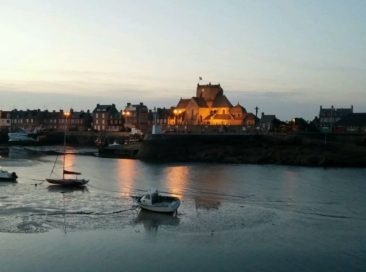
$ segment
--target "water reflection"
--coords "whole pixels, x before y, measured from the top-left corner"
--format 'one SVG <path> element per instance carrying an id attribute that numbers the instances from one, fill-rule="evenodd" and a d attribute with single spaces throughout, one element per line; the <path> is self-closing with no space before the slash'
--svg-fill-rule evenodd
<path id="1" fill-rule="evenodd" d="M 168 214 L 156 213 L 143 210 L 140 210 L 135 220 L 134 221 L 135 224 L 143 224 L 145 231 L 152 234 L 156 234 L 160 226 L 178 226 L 180 222 L 180 220 L 177 215 L 178 214 Z"/>
<path id="2" fill-rule="evenodd" d="M 86 186 L 74 187 L 65 187 L 57 185 L 49 185 L 47 188 L 47 189 L 49 192 L 64 193 L 71 193 L 77 191 L 85 192 L 89 192 L 88 188 Z"/>
<path id="3" fill-rule="evenodd" d="M 77 170 L 72 168 L 74 168 L 75 159 L 75 155 L 73 154 L 65 154 L 64 158 L 65 162 L 65 169 L 66 169 L 70 171 L 75 171 Z M 61 161 L 62 163 L 62 160 Z"/>
<path id="4" fill-rule="evenodd" d="M 185 166 L 171 166 L 166 169 L 165 174 L 165 178 L 166 186 L 169 192 L 173 194 L 178 195 L 184 196 L 185 189 L 187 186 L 188 181 L 189 177 L 189 167 Z"/>
<path id="5" fill-rule="evenodd" d="M 134 180 L 135 175 L 136 177 L 137 167 L 137 161 L 135 160 L 128 160 L 123 159 L 119 160 L 116 160 L 117 164 L 117 180 L 119 188 L 119 190 L 122 196 L 130 196 L 133 188 Z"/>
<path id="6" fill-rule="evenodd" d="M 295 171 L 287 170 L 283 172 L 285 173 L 284 174 L 283 191 L 286 197 L 290 199 L 296 199 L 296 195 L 298 188 L 299 173 Z"/>
<path id="7" fill-rule="evenodd" d="M 9 149 L 8 147 L 2 148 L 4 147 L 0 147 L 0 158 L 7 157 L 8 157 L 9 153 Z"/>
<path id="8" fill-rule="evenodd" d="M 27 158 L 32 157 L 34 156 L 34 152 L 32 152 L 23 147 L 19 146 L 10 146 L 8 150 L 8 152 L 7 157 L 10 159 L 23 159 Z"/>

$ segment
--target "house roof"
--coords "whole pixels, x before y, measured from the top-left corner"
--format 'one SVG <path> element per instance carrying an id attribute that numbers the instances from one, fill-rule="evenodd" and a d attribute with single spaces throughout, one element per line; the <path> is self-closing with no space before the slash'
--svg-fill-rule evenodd
<path id="1" fill-rule="evenodd" d="M 93 111 L 93 113 L 100 112 L 108 112 L 113 113 L 117 112 L 118 114 L 118 112 L 114 104 L 108 105 L 103 105 L 97 104 L 96 108 Z"/>
<path id="2" fill-rule="evenodd" d="M 320 110 L 319 117 L 342 117 L 347 115 L 353 113 L 353 108 L 323 108 Z"/>
<path id="3" fill-rule="evenodd" d="M 185 109 L 187 106 L 191 99 L 183 99 L 181 98 L 178 103 L 176 107 L 176 108 Z"/>
<path id="4" fill-rule="evenodd" d="M 264 115 L 264 113 L 261 117 L 260 122 L 263 123 L 269 123 L 276 119 L 276 116 L 274 115 Z"/>
<path id="5" fill-rule="evenodd" d="M 252 119 L 256 121 L 256 122 L 259 121 L 259 118 L 257 117 L 252 113 L 248 113 L 244 119 L 245 120 Z"/>
<path id="6" fill-rule="evenodd" d="M 197 105 L 201 108 L 208 108 L 208 106 L 205 100 L 201 97 L 192 97 L 192 100 L 196 102 Z"/>
<path id="7" fill-rule="evenodd" d="M 343 126 L 366 126 L 366 113 L 352 113 L 354 114 L 350 114 L 344 117 L 336 123 L 336 125 Z"/>
<path id="8" fill-rule="evenodd" d="M 230 102 L 226 97 L 225 95 L 220 95 L 216 97 L 212 105 L 213 108 L 218 107 L 228 107 L 230 108 L 234 106 L 230 103 Z"/>
<path id="9" fill-rule="evenodd" d="M 243 111 L 241 112 L 247 113 L 246 109 L 238 103 L 238 104 L 233 107 L 232 106 L 232 110 L 239 109 Z"/>

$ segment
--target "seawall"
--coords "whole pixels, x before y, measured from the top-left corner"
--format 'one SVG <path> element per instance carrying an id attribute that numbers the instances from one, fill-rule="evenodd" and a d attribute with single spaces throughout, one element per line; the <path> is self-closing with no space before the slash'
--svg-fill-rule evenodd
<path id="1" fill-rule="evenodd" d="M 327 135 L 319 133 L 315 134 L 271 135 L 151 135 L 144 140 L 138 153 L 137 157 L 143 160 L 161 162 L 212 162 L 235 163 L 262 164 L 278 164 L 312 166 L 366 167 L 366 135 L 347 135 L 329 134 Z"/>

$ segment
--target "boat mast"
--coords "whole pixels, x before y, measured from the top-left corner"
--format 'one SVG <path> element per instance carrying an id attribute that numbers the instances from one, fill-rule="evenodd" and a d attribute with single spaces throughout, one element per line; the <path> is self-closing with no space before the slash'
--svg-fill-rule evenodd
<path id="1" fill-rule="evenodd" d="M 62 174 L 63 180 L 64 178 L 65 173 L 64 172 L 65 168 L 66 148 L 66 138 L 67 124 L 68 118 L 70 114 L 69 112 L 64 112 L 65 119 L 64 132 L 64 139 L 63 152 L 64 156 L 63 161 L 63 169 Z"/>

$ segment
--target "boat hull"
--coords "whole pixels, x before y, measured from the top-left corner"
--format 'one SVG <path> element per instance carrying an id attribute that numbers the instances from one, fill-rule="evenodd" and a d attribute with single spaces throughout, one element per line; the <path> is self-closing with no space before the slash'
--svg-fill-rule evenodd
<path id="1" fill-rule="evenodd" d="M 8 177 L 10 178 L 0 178 L 0 182 L 16 182 L 16 178 Z"/>
<path id="2" fill-rule="evenodd" d="M 172 213 L 176 212 L 176 211 L 180 205 L 180 200 L 175 200 L 175 201 L 168 203 L 160 203 L 149 205 L 141 203 L 139 203 L 140 208 L 146 210 L 154 212 L 163 213 Z"/>
<path id="3" fill-rule="evenodd" d="M 82 179 L 46 179 L 46 181 L 52 184 L 57 185 L 70 187 L 75 186 L 75 187 L 82 186 L 86 185 L 89 181 L 90 180 Z"/>
<path id="4" fill-rule="evenodd" d="M 10 173 L 6 171 L 1 171 L 0 174 L 0 182 L 16 182 L 17 178 L 17 176 L 15 172 L 11 173 Z"/>

